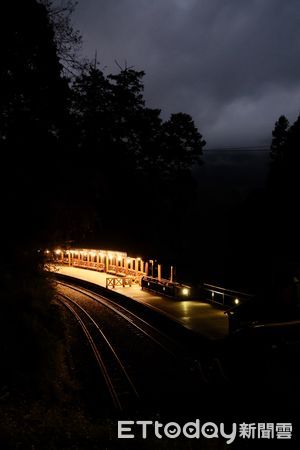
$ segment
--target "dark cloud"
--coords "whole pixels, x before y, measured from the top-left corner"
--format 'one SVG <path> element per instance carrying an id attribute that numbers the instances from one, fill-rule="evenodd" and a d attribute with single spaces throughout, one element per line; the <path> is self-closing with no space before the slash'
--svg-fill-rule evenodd
<path id="1" fill-rule="evenodd" d="M 300 108 L 300 0 L 167 0 L 80 0 L 74 18 L 75 23 L 81 31 L 85 42 L 83 53 L 93 58 L 96 49 L 101 63 L 110 71 L 116 71 L 115 58 L 122 65 L 126 59 L 127 64 L 146 71 L 145 86 L 145 95 L 149 105 L 162 108 L 165 118 L 172 112 L 185 111 L 192 115 L 210 146 L 253 145 L 268 143 L 274 122 L 280 114 L 285 113 L 291 121 L 295 120 Z"/>

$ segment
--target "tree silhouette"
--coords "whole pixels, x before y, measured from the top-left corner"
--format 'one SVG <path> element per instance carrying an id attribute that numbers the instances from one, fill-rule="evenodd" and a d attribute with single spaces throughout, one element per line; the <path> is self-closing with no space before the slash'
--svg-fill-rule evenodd
<path id="1" fill-rule="evenodd" d="M 163 124 L 162 143 L 162 153 L 165 164 L 169 172 L 173 170 L 176 172 L 189 169 L 195 164 L 199 164 L 201 161 L 202 150 L 206 143 L 205 142 L 195 126 L 192 118 L 190 115 L 182 113 L 178 113 L 176 114 L 172 114 L 169 120 Z"/>
<path id="2" fill-rule="evenodd" d="M 98 235 L 118 235 L 119 217 L 128 215 L 128 202 L 116 200 L 126 197 L 134 202 L 135 212 L 144 224 L 140 230 L 133 232 L 130 222 L 124 224 L 123 231 L 131 236 L 131 242 L 142 240 L 145 233 L 152 234 L 154 242 L 158 235 L 152 231 L 159 229 L 159 241 L 167 242 L 166 236 L 170 236 L 180 198 L 183 218 L 196 191 L 191 172 L 192 167 L 201 162 L 201 154 L 205 143 L 190 116 L 182 113 L 172 114 L 169 120 L 162 121 L 160 109 L 148 108 L 145 103 L 143 78 L 145 74 L 131 67 L 119 68 L 118 73 L 106 75 L 96 62 L 82 65 L 80 72 L 71 80 L 66 78 L 64 64 L 68 59 L 79 40 L 70 23 L 68 15 L 72 2 L 65 2 L 65 8 L 56 7 L 56 2 L 27 0 L 14 5 L 5 2 L 2 15 L 1 42 L 7 42 L 2 54 L 0 93 L 0 127 L 2 152 L 8 173 L 13 174 L 14 187 L 5 198 L 9 219 L 6 231 L 7 241 L 14 242 L 16 234 L 29 246 L 43 246 L 49 241 L 97 239 Z M 18 227 L 22 220 L 22 232 Z"/>
<path id="3" fill-rule="evenodd" d="M 286 196 L 286 200 L 290 199 L 294 194 L 298 194 L 299 187 L 300 153 L 299 149 L 300 141 L 300 115 L 297 119 L 291 126 L 285 116 L 280 116 L 272 133 L 273 138 L 271 145 L 271 157 L 272 161 L 271 168 L 271 188 L 276 190 Z"/>
<path id="4" fill-rule="evenodd" d="M 278 121 L 276 121 L 274 130 L 272 132 L 271 154 L 271 158 L 276 162 L 282 160 L 287 143 L 288 137 L 289 120 L 283 115 L 279 117 Z"/>
<path id="5" fill-rule="evenodd" d="M 270 174 L 268 179 L 267 202 L 268 218 L 270 238 L 273 244 L 274 266 L 276 265 L 275 273 L 284 274 L 288 271 L 290 275 L 300 270 L 300 260 L 299 256 L 300 248 L 298 234 L 300 223 L 297 205 L 300 193 L 300 116 L 290 127 L 286 118 L 282 115 L 276 123 L 272 134 Z M 276 275 L 279 280 L 281 275 Z"/>
<path id="6" fill-rule="evenodd" d="M 146 106 L 143 94 L 143 82 L 144 72 L 128 68 L 122 69 L 116 74 L 105 74 L 95 62 L 85 67 L 72 86 L 73 99 L 71 108 L 77 144 L 77 153 L 82 165 L 88 172 L 93 181 L 93 191 L 100 206 L 98 213 L 101 223 L 106 223 L 105 228 L 107 236 L 111 233 L 118 234 L 115 225 L 119 223 L 118 217 L 125 217 L 128 213 L 128 204 L 119 200 L 117 208 L 116 201 L 125 196 L 134 198 L 134 212 L 144 224 L 141 234 L 136 230 L 132 231 L 130 222 L 122 224 L 122 232 L 130 237 L 131 243 L 135 240 L 143 241 L 143 234 L 153 235 L 153 230 L 161 229 L 160 237 L 153 236 L 153 240 L 167 241 L 166 236 L 170 236 L 173 228 L 170 222 L 176 220 L 179 198 L 185 197 L 181 207 L 183 215 L 195 188 L 191 180 L 191 167 L 201 162 L 201 154 L 205 143 L 189 115 L 181 113 L 171 115 L 170 119 L 164 122 L 161 117 L 159 109 L 151 109 Z M 178 227 L 181 221 L 177 216 Z M 129 186 L 133 186 L 132 193 Z M 149 220 L 149 211 L 152 216 Z"/>
<path id="7" fill-rule="evenodd" d="M 80 146 L 88 151 L 98 155 L 102 152 L 101 159 L 111 158 L 114 162 L 115 168 L 120 161 L 122 168 L 128 167 L 134 170 L 141 170 L 146 171 L 157 168 L 161 175 L 165 172 L 177 172 L 183 170 L 188 170 L 195 164 L 199 163 L 202 150 L 205 144 L 192 119 L 189 115 L 181 113 L 171 115 L 170 119 L 163 123 L 159 109 L 146 108 L 143 93 L 144 87 L 142 81 L 144 72 L 131 69 L 122 69 L 118 74 L 105 76 L 101 70 L 93 65 L 89 65 L 76 80 L 73 87 L 74 95 L 73 111 L 81 134 Z"/>
<path id="8" fill-rule="evenodd" d="M 288 131 L 287 144 L 287 152 L 286 150 L 287 158 L 287 162 L 290 166 L 295 168 L 297 172 L 299 171 L 300 155 L 300 114 L 297 119 L 289 129 Z M 296 167 L 293 165 L 296 164 Z"/>
<path id="9" fill-rule="evenodd" d="M 2 61 L 0 71 L 0 123 L 1 149 L 4 166 L 12 182 L 11 189 L 6 189 L 7 195 L 5 199 L 8 210 L 6 234 L 11 235 L 12 242 L 18 239 L 30 241 L 30 239 L 38 241 L 46 224 L 47 211 L 46 205 L 51 197 L 50 180 L 57 162 L 59 151 L 59 141 L 65 121 L 68 90 L 67 81 L 61 75 L 61 67 L 54 38 L 54 32 L 45 7 L 34 0 L 12 2 L 5 2 L 2 8 L 0 29 L 2 48 Z M 22 229 L 18 226 L 22 222 Z"/>
<path id="10" fill-rule="evenodd" d="M 57 54 L 66 76 L 75 76 L 76 71 L 80 70 L 85 63 L 79 57 L 79 52 L 82 42 L 82 38 L 78 30 L 75 30 L 71 22 L 71 18 L 76 6 L 76 2 L 73 0 L 62 0 L 58 1 L 48 0 L 39 0 L 40 3 L 45 6 L 49 19 L 54 31 L 54 39 L 57 50 Z"/>

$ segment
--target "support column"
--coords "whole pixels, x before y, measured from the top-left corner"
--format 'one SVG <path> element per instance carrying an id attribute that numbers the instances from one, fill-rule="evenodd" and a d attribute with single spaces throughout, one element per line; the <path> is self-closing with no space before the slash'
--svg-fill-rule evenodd
<path id="1" fill-rule="evenodd" d="M 157 268 L 158 266 L 158 281 L 161 281 L 161 264 L 158 264 Z"/>
<path id="2" fill-rule="evenodd" d="M 173 280 L 174 276 L 173 266 L 171 266 L 170 273 L 170 281 L 171 283 L 175 280 Z"/>
<path id="3" fill-rule="evenodd" d="M 154 277 L 154 260 L 149 260 L 149 261 L 151 264 L 151 277 Z"/>

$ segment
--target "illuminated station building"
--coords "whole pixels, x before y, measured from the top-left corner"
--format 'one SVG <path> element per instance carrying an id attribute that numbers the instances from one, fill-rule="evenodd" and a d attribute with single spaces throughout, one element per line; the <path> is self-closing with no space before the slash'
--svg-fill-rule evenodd
<path id="1" fill-rule="evenodd" d="M 71 266 L 85 268 L 92 270 L 100 271 L 120 276 L 124 275 L 135 276 L 141 276 L 148 275 L 148 263 L 145 263 L 140 257 L 134 258 L 128 256 L 126 252 L 102 250 L 73 249 L 65 251 L 59 249 L 54 252 L 56 261 Z"/>
<path id="2" fill-rule="evenodd" d="M 174 280 L 174 271 L 172 265 L 170 269 L 170 276 L 168 279 L 162 278 L 162 268 L 161 264 L 155 264 L 154 260 L 145 261 L 140 257 L 130 257 L 126 252 L 106 250 L 86 249 L 71 249 L 65 250 L 61 249 L 57 249 L 53 251 L 46 250 L 46 253 L 55 263 L 107 273 L 119 278 L 123 278 L 130 279 L 130 283 L 137 283 L 141 285 L 143 289 L 152 290 L 166 295 L 177 296 L 180 292 L 180 296 L 189 296 L 191 287 L 180 284 Z"/>

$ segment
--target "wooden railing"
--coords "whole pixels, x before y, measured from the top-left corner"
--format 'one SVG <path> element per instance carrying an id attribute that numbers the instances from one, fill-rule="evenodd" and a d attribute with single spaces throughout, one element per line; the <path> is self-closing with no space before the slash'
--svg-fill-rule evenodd
<path id="1" fill-rule="evenodd" d="M 71 265 L 75 267 L 79 267 L 88 268 L 94 270 L 103 271 L 105 270 L 105 266 L 103 263 L 99 263 L 90 261 L 79 261 L 74 259 L 71 263 Z"/>
<path id="2" fill-rule="evenodd" d="M 106 278 L 106 288 L 125 287 L 127 286 L 130 287 L 132 286 L 133 280 L 131 277 L 114 277 L 112 278 Z"/>
<path id="3" fill-rule="evenodd" d="M 90 261 L 84 260 L 79 260 L 76 258 L 72 258 L 69 262 L 69 258 L 65 258 L 61 262 L 63 264 L 81 268 L 87 268 L 93 270 L 101 271 L 106 272 L 110 274 L 123 276 L 126 277 L 130 277 L 133 279 L 132 283 L 140 283 L 141 277 L 146 276 L 145 272 L 139 271 L 135 271 L 137 270 L 131 268 L 127 268 L 113 264 L 106 265 L 105 263 L 101 262 Z"/>

